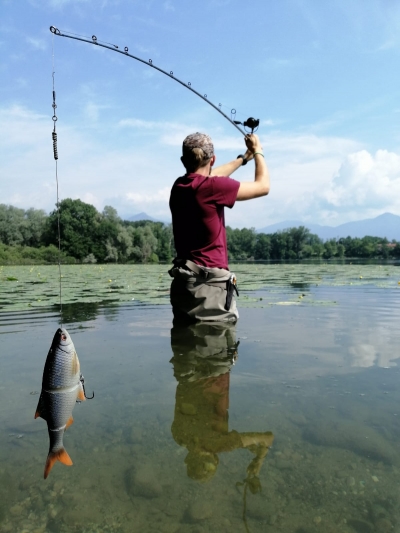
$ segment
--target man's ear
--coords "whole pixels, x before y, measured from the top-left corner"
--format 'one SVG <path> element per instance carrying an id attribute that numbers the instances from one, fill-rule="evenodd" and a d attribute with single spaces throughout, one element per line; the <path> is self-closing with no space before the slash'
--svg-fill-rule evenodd
<path id="1" fill-rule="evenodd" d="M 216 160 L 216 156 L 214 155 L 213 155 L 210 161 L 210 166 L 212 167 L 214 164 Z"/>

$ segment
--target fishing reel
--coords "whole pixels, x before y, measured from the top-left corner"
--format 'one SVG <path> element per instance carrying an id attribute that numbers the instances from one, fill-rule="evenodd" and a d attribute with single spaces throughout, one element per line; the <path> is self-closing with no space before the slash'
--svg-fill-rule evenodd
<path id="1" fill-rule="evenodd" d="M 242 122 L 234 120 L 234 124 L 241 125 L 242 125 L 246 128 L 248 128 L 251 130 L 251 134 L 258 130 L 260 120 L 252 117 L 249 117 L 246 121 Z M 246 131 L 248 134 L 247 130 Z"/>

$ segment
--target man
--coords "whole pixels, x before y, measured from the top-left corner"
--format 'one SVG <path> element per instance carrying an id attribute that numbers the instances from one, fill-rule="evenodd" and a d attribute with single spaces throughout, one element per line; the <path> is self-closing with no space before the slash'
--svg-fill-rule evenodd
<path id="1" fill-rule="evenodd" d="M 236 200 L 243 201 L 267 195 L 270 188 L 268 171 L 258 136 L 254 134 L 245 136 L 246 153 L 226 164 L 213 169 L 216 158 L 212 141 L 208 134 L 196 133 L 186 137 L 183 143 L 181 160 L 186 170 L 186 174 L 176 180 L 171 191 L 170 202 L 174 239 L 177 256 L 174 261 L 174 266 L 169 272 L 173 280 L 171 286 L 171 301 L 175 319 L 210 321 L 237 321 L 238 313 L 233 293 L 236 288 L 236 279 L 229 269 L 224 214 L 224 207 L 232 208 Z M 228 177 L 241 166 L 245 165 L 251 159 L 255 160 L 255 174 L 253 182 L 239 182 Z"/>

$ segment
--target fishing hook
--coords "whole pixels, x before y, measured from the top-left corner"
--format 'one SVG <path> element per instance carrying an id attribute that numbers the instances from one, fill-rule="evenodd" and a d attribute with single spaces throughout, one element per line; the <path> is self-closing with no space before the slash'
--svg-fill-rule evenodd
<path id="1" fill-rule="evenodd" d="M 252 134 L 259 124 L 259 120 L 251 117 L 243 123 L 233 120 L 236 110 L 231 118 L 221 110 L 221 103 L 217 106 L 212 103 L 207 97 L 207 94 L 202 95 L 191 86 L 191 82 L 186 83 L 174 76 L 173 71 L 168 72 L 155 65 L 151 59 L 147 61 L 129 53 L 127 45 L 122 50 L 117 45 L 103 42 L 100 42 L 94 34 L 91 39 L 90 39 L 74 34 L 61 33 L 59 29 L 54 26 L 50 26 L 50 31 L 55 35 L 69 38 L 105 48 L 128 56 L 159 71 L 160 72 L 173 79 L 194 93 L 211 106 L 235 127 L 242 135 L 247 136 L 249 132 L 239 127 L 239 125 L 250 128 Z"/>
<path id="2" fill-rule="evenodd" d="M 86 394 L 84 383 L 84 378 L 82 374 L 80 376 L 80 381 L 82 385 L 83 390 L 85 398 L 88 399 L 93 399 L 94 397 L 94 391 L 92 391 L 92 396 L 90 397 L 89 398 Z"/>

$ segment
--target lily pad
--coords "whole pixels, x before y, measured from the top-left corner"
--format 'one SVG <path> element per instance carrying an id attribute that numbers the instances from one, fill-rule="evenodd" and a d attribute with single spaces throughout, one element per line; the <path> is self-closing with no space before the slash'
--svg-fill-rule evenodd
<path id="1" fill-rule="evenodd" d="M 381 288 L 398 287 L 398 267 L 391 265 L 382 265 L 284 264 L 235 264 L 230 266 L 237 276 L 240 295 L 238 299 L 238 307 L 263 307 L 267 305 L 335 305 L 335 302 L 323 302 L 302 296 L 310 294 L 308 289 L 317 286 L 351 286 L 369 285 Z M 97 303 L 102 304 L 132 302 L 139 303 L 168 304 L 171 278 L 167 274 L 170 265 L 62 265 L 62 303 Z M 18 281 L 18 283 L 0 283 L 0 308 L 2 312 L 54 306 L 58 306 L 60 301 L 59 288 L 60 281 L 58 265 L 38 266 L 4 266 L 0 268 L 0 279 L 7 281 Z M 263 289 L 262 299 L 252 291 Z M 292 294 L 295 289 L 300 291 Z"/>

